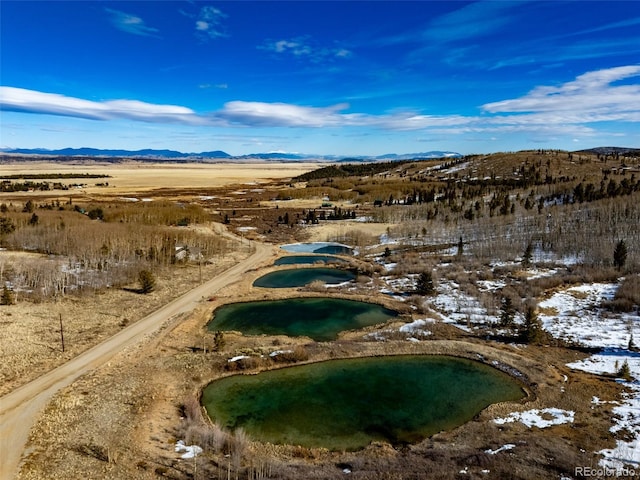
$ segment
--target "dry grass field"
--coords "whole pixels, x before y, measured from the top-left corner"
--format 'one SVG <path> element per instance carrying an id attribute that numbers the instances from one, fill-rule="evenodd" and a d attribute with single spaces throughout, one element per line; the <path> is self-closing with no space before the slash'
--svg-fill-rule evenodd
<path id="1" fill-rule="evenodd" d="M 615 446 L 611 413 L 623 387 L 608 376 L 600 377 L 569 369 L 566 364 L 588 357 L 588 349 L 556 341 L 543 345 L 524 345 L 513 332 L 473 326 L 469 314 L 466 325 L 435 321 L 423 341 L 410 341 L 398 331 L 404 321 L 441 318 L 433 304 L 408 286 L 421 271 L 432 270 L 440 281 L 457 285 L 459 296 L 474 295 L 496 316 L 503 294 L 514 297 L 518 308 L 567 284 L 589 281 L 615 281 L 620 274 L 610 265 L 614 242 L 623 237 L 629 248 L 624 273 L 633 278 L 640 265 L 638 250 L 638 159 L 623 168 L 618 159 L 532 151 L 464 159 L 408 163 L 378 173 L 296 178 L 321 166 L 316 164 L 98 165 L 28 165 L 29 173 L 100 173 L 111 178 L 88 180 L 86 187 L 72 191 L 73 205 L 37 206 L 38 224 L 31 225 L 22 205 L 32 198 L 36 204 L 70 196 L 68 192 L 27 192 L 0 194 L 0 203 L 12 204 L 5 214 L 18 228 L 0 237 L 9 247 L 25 242 L 39 246 L 33 251 L 0 251 L 5 278 L 16 278 L 17 263 L 47 262 L 56 249 L 103 276 L 105 266 L 129 282 L 60 296 L 22 294 L 16 305 L 0 305 L 3 359 L 1 395 L 82 351 L 247 255 L 251 240 L 275 244 L 306 240 L 345 242 L 358 248 L 358 256 L 351 261 L 359 276 L 354 285 L 332 288 L 331 295 L 373 301 L 403 312 L 402 321 L 341 334 L 336 342 L 317 343 L 304 338 L 226 334 L 224 347 L 214 352 L 213 337 L 204 327 L 215 307 L 226 303 L 275 298 L 327 295 L 324 284 L 276 291 L 251 287 L 253 279 L 276 268 L 262 263 L 245 273 L 242 281 L 228 286 L 188 315 L 138 345 L 130 346 L 109 362 L 59 392 L 35 425 L 18 479 L 82 479 L 86 478 L 143 479 L 332 479 L 347 476 L 356 479 L 491 478 L 510 479 L 571 478 L 574 466 L 598 466 L 598 450 Z M 354 453 L 255 443 L 242 432 L 225 432 L 205 418 L 199 406 L 199 392 L 209 381 L 232 373 L 228 359 L 243 354 L 252 358 L 235 366 L 248 374 L 307 361 L 400 353 L 451 354 L 511 367 L 520 373 L 529 395 L 521 404 L 495 404 L 464 425 L 412 445 L 394 446 L 380 441 Z M 499 426 L 491 420 L 513 411 L 552 406 L 575 412 L 576 422 L 547 429 L 527 428 L 517 423 Z M 586 257 L 584 266 L 567 265 L 550 277 L 527 282 L 519 262 L 527 243 L 534 244 L 543 265 L 554 251 L 561 258 Z M 149 295 L 141 295 L 129 270 L 115 268 L 120 263 L 153 269 L 157 288 Z M 194 460 L 184 460 L 174 451 L 177 440 L 204 446 L 205 452 Z M 187 244 L 185 260 L 177 261 L 167 247 L 169 241 Z M 62 232 L 85 238 L 86 254 L 79 258 L 80 243 L 68 242 Z M 274 350 L 291 350 L 297 353 L 279 363 L 268 356 Z M 25 166 L 0 165 L 0 176 L 24 171 Z M 59 317 L 64 320 L 67 350 L 60 352 Z M 578 202 L 579 184 L 596 186 Z M 489 292 L 479 287 L 489 281 L 505 287 Z M 188 253 L 211 251 L 205 263 Z M 397 297 L 380 293 L 382 284 L 396 290 Z M 450 251 L 461 241 L 464 252 L 454 257 Z M 47 275 L 44 271 L 28 276 L 33 283 Z M 86 213 L 100 210 L 102 217 L 89 220 Z M 627 292 L 625 301 L 637 304 L 637 295 Z M 128 235 L 117 242 L 108 235 Z M 384 251 L 388 265 L 378 263 Z M 511 449 L 491 454 L 507 444 Z M 47 241 L 35 243 L 36 233 Z M 594 406 L 594 394 L 603 401 Z"/>
<path id="2" fill-rule="evenodd" d="M 113 196 L 137 194 L 167 188 L 173 189 L 190 188 L 202 189 L 236 184 L 240 185 L 268 183 L 272 180 L 294 177 L 317 168 L 317 164 L 307 163 L 278 163 L 274 162 L 252 163 L 155 164 L 143 163 L 82 163 L 78 164 L 29 162 L 27 163 L 0 164 L 0 178 L 8 175 L 31 174 L 39 173 L 44 174 L 81 174 L 108 175 L 108 178 L 86 179 L 87 186 L 77 190 L 88 195 L 96 194 Z M 109 182 L 109 187 L 96 187 L 95 183 Z M 38 196 L 51 196 L 52 192 L 40 192 Z M 35 192 L 28 192 L 19 196 L 33 196 Z"/>

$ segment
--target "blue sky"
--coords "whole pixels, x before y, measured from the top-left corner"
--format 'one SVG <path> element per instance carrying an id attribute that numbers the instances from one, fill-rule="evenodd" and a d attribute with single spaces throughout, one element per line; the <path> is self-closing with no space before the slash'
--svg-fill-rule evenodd
<path id="1" fill-rule="evenodd" d="M 274 151 L 342 155 L 372 155 L 443 150 L 472 153 L 544 148 L 577 149 L 608 145 L 640 147 L 640 1 L 354 1 L 256 1 L 140 1 L 1 1 L 0 6 L 0 147 L 41 148 L 84 147 L 134 149 L 165 148 L 191 152 L 223 150 L 233 155 Z"/>

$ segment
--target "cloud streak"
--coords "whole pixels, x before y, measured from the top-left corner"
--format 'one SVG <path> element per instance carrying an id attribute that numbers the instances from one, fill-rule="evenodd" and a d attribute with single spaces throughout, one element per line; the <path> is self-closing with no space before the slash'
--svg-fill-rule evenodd
<path id="1" fill-rule="evenodd" d="M 70 97 L 54 93 L 49 93 L 11 87 L 0 87 L 0 109 L 10 111 L 65 116 L 95 120 L 105 120 L 126 119 L 147 122 L 160 123 L 164 122 L 177 123 L 199 124 L 203 123 L 202 119 L 196 115 L 193 110 L 181 106 L 152 104 L 134 100 L 128 100 L 124 99 L 99 102 Z"/>
<path id="2" fill-rule="evenodd" d="M 352 52 L 346 48 L 336 47 L 323 47 L 315 45 L 308 37 L 297 37 L 292 39 L 270 40 L 266 41 L 261 45 L 257 49 L 268 51 L 280 55 L 288 55 L 300 59 L 305 59 L 315 63 L 319 63 L 336 59 L 345 59 L 352 56 Z"/>
<path id="3" fill-rule="evenodd" d="M 201 8 L 196 20 L 195 25 L 196 32 L 202 37 L 208 39 L 215 39 L 228 36 L 223 22 L 227 17 L 227 15 L 217 8 L 210 6 L 205 6 Z"/>
<path id="4" fill-rule="evenodd" d="M 143 36 L 158 37 L 159 30 L 157 29 L 146 25 L 143 19 L 132 14 L 109 8 L 103 9 L 110 14 L 110 21 L 115 27 L 125 32 L 136 35 Z"/>
<path id="5" fill-rule="evenodd" d="M 271 127 L 312 128 L 370 128 L 389 131 L 420 131 L 453 134 L 476 132 L 529 132 L 541 134 L 555 133 L 588 136 L 597 132 L 590 124 L 614 121 L 632 123 L 640 123 L 640 83 L 632 81 L 640 77 L 640 65 L 629 65 L 585 73 L 568 82 L 558 86 L 538 86 L 522 97 L 483 104 L 480 115 L 472 116 L 456 115 L 431 115 L 409 110 L 378 114 L 349 112 L 350 104 L 343 103 L 322 107 L 237 100 L 225 103 L 220 110 L 209 113 L 198 113 L 187 107 L 172 105 L 161 105 L 126 99 L 112 100 L 100 102 L 12 87 L 0 87 L 0 109 L 10 111 L 66 116 L 103 121 L 121 119 L 155 123 L 174 123 L 198 126 L 231 126 L 265 128 Z"/>
<path id="6" fill-rule="evenodd" d="M 607 120 L 611 120 L 617 117 L 640 112 L 640 84 L 613 86 L 614 82 L 640 76 L 640 65 L 631 65 L 589 72 L 579 76 L 573 81 L 564 84 L 558 87 L 540 86 L 533 89 L 524 97 L 485 104 L 481 108 L 488 113 L 515 113 L 568 112 L 574 114 L 577 121 L 584 114 L 591 116 L 589 122 L 599 121 L 600 116 Z"/>

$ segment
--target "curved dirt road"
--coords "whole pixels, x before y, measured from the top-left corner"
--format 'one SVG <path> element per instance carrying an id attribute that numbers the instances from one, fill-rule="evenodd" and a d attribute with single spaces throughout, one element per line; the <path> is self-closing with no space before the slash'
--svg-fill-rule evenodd
<path id="1" fill-rule="evenodd" d="M 0 398 L 0 479 L 9 480 L 15 477 L 32 426 L 40 413 L 52 396 L 59 390 L 74 382 L 78 377 L 103 364 L 127 346 L 139 342 L 147 335 L 157 330 L 171 317 L 194 309 L 204 297 L 231 283 L 238 281 L 245 272 L 256 264 L 268 259 L 272 252 L 272 247 L 255 242 L 255 252 L 250 256 L 219 275 L 190 291 L 78 356 L 44 375 Z"/>

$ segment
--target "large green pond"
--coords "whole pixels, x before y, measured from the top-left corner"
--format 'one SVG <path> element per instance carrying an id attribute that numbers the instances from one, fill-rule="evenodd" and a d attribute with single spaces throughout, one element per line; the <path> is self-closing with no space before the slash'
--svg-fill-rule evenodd
<path id="1" fill-rule="evenodd" d="M 490 404 L 502 401 L 514 401 L 525 397 L 521 385 L 507 375 L 487 365 L 464 359 L 442 356 L 394 356 L 330 361 L 263 372 L 256 375 L 235 375 L 214 381 L 203 390 L 202 402 L 211 418 L 220 426 L 231 429 L 242 428 L 254 439 L 266 442 L 328 448 L 334 450 L 349 450 L 361 448 L 373 441 L 381 440 L 397 444 L 415 443 L 437 432 L 454 428 L 470 420 Z"/>
<path id="2" fill-rule="evenodd" d="M 357 329 L 384 322 L 397 316 L 397 312 L 376 304 L 335 298 L 315 297 L 239 303 L 224 305 L 214 311 L 212 320 L 208 324 L 208 329 L 213 331 L 218 330 L 226 331 L 235 330 L 251 335 L 267 334 L 271 335 L 308 336 L 317 341 L 333 341 L 341 331 Z"/>
<path id="3" fill-rule="evenodd" d="M 291 255 L 278 258 L 273 264 L 277 266 L 282 265 L 305 264 L 313 264 L 321 262 L 324 263 L 344 263 L 347 261 L 339 257 L 328 255 Z"/>
<path id="4" fill-rule="evenodd" d="M 253 282 L 253 286 L 271 288 L 288 288 L 302 286 L 306 285 L 315 281 L 321 281 L 327 284 L 337 284 L 349 281 L 355 279 L 355 274 L 349 271 L 334 268 L 318 267 L 312 268 L 299 268 L 275 271 L 258 278 Z"/>

